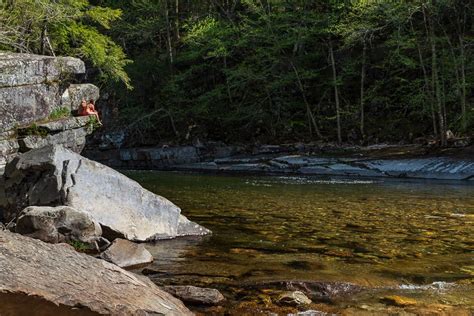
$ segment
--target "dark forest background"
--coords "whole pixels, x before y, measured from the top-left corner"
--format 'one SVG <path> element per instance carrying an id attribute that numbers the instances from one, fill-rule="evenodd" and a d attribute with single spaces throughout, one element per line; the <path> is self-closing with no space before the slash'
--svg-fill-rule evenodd
<path id="1" fill-rule="evenodd" d="M 448 130 L 458 136 L 472 134 L 474 129 L 474 59 L 473 0 L 368 1 L 252 0 L 137 0 L 125 1 L 103 0 L 6 0 L 0 13 L 0 48 L 14 51 L 77 56 L 86 60 L 92 70 L 87 78 L 100 85 L 104 99 L 101 106 L 108 115 L 107 129 L 126 131 L 130 145 L 154 144 L 169 141 L 186 144 L 196 138 L 229 142 L 249 142 L 328 141 L 361 143 L 412 141 L 420 137 L 436 137 L 441 145 L 446 144 Z"/>

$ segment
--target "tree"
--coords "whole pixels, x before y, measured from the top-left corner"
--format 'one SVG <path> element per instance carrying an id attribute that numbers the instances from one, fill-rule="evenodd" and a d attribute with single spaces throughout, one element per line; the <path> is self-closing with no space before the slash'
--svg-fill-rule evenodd
<path id="1" fill-rule="evenodd" d="M 119 80 L 129 87 L 131 87 L 129 78 L 124 68 L 129 62 L 120 46 L 102 32 L 110 28 L 112 22 L 120 18 L 122 11 L 99 6 L 91 6 L 87 0 L 60 0 L 56 1 L 42 0 L 14 0 L 3 5 L 0 10 L 0 48 L 8 50 L 41 54 L 52 54 L 71 55 L 83 58 L 92 63 L 99 71 L 101 80 Z"/>

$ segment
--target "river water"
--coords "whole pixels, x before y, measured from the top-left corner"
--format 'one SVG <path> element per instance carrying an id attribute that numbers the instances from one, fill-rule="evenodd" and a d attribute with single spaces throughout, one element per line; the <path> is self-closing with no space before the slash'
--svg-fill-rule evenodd
<path id="1" fill-rule="evenodd" d="M 400 311 L 462 313 L 470 314 L 474 309 L 474 185 L 460 182 L 420 181 L 401 181 L 381 179 L 359 179 L 263 176 L 228 176 L 146 171 L 126 173 L 148 189 L 169 199 L 182 208 L 182 213 L 192 220 L 212 230 L 214 235 L 204 238 L 182 238 L 148 245 L 156 260 L 150 268 L 156 271 L 150 277 L 159 284 L 189 284 L 219 288 L 228 297 L 233 309 L 243 307 L 242 302 L 252 301 L 262 311 L 271 304 L 273 291 L 279 290 L 274 281 L 304 280 L 329 284 L 352 284 L 361 288 L 357 291 L 344 293 L 340 291 L 328 299 L 315 300 L 319 309 L 337 313 L 360 314 Z M 389 295 L 396 295 L 416 301 L 404 307 L 390 307 L 380 299 Z"/>

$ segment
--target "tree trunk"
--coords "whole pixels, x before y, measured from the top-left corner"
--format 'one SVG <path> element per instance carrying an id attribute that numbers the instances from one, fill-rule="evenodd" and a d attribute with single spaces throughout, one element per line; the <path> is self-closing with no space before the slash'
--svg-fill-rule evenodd
<path id="1" fill-rule="evenodd" d="M 178 40 L 180 39 L 180 35 L 179 28 L 180 27 L 179 20 L 179 0 L 175 0 L 175 34 L 176 40 Z"/>
<path id="2" fill-rule="evenodd" d="M 169 17 L 169 13 L 168 0 L 164 0 L 165 6 L 165 15 L 166 27 L 167 41 L 168 55 L 170 63 L 170 68 L 172 68 L 172 64 L 174 63 L 173 51 L 171 33 L 171 29 Z"/>
<path id="3" fill-rule="evenodd" d="M 422 68 L 423 76 L 429 100 L 431 117 L 434 136 L 437 137 L 438 133 L 436 120 L 436 116 L 434 106 L 435 101 L 434 97 L 434 93 L 432 89 L 430 87 L 430 83 L 427 70 L 426 69 L 421 49 L 419 44 L 416 40 L 416 45 L 418 53 L 418 56 L 421 68 Z M 414 34 L 414 30 L 413 25 L 411 20 L 410 19 L 411 29 Z"/>
<path id="4" fill-rule="evenodd" d="M 364 87 L 366 72 L 366 59 L 367 43 L 365 38 L 364 36 L 363 42 L 362 63 L 361 73 L 360 86 L 360 131 L 362 139 L 365 139 L 365 128 L 364 126 L 365 122 L 364 99 Z"/>
<path id="5" fill-rule="evenodd" d="M 444 119 L 442 100 L 441 93 L 441 88 L 439 80 L 437 57 L 436 45 L 434 36 L 433 25 L 432 21 L 428 24 L 429 30 L 429 34 L 431 47 L 432 61 L 432 82 L 434 85 L 434 89 L 436 97 L 437 108 L 439 124 L 440 140 L 441 146 L 447 146 L 446 133 L 446 123 Z"/>
<path id="6" fill-rule="evenodd" d="M 302 83 L 298 72 L 296 68 L 292 62 L 290 62 L 290 64 L 294 71 L 297 79 L 297 83 L 301 93 L 302 93 L 303 100 L 305 104 L 307 112 L 308 119 L 310 123 L 309 125 L 310 135 L 312 135 L 311 125 L 311 121 L 312 122 L 314 129 L 317 135 L 321 140 L 322 138 L 322 134 L 321 134 L 318 126 L 313 114 L 309 103 L 307 99 L 303 84 Z"/>
<path id="7" fill-rule="evenodd" d="M 340 110 L 340 105 L 338 88 L 336 67 L 332 42 L 333 41 L 329 40 L 329 49 L 330 59 L 332 67 L 333 77 L 334 88 L 335 100 L 336 111 L 337 129 L 337 134 L 338 144 L 342 143 L 341 129 Z"/>
<path id="8" fill-rule="evenodd" d="M 465 63 L 464 40 L 462 34 L 459 34 L 460 54 L 460 62 L 461 84 L 461 111 L 462 115 L 461 120 L 461 126 L 463 131 L 465 131 L 467 127 L 467 123 L 466 102 L 467 95 L 466 88 L 466 84 Z"/>
<path id="9" fill-rule="evenodd" d="M 228 76 L 226 72 L 225 76 L 226 84 L 226 88 L 230 104 L 234 103 L 233 102 L 232 96 L 228 79 Z M 227 56 L 224 55 L 223 60 L 224 65 L 224 69 L 227 70 Z"/>

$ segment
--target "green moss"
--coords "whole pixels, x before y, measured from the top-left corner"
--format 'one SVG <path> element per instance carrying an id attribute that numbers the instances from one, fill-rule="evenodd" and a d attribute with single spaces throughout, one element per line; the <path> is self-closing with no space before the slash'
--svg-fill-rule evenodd
<path id="1" fill-rule="evenodd" d="M 74 247 L 76 251 L 81 252 L 86 252 L 90 249 L 88 245 L 88 244 L 85 243 L 80 241 L 72 240 L 67 243 Z"/>
<path id="2" fill-rule="evenodd" d="M 100 127 L 100 125 L 96 117 L 92 115 L 90 116 L 89 117 L 88 128 L 92 130 L 93 131 L 98 128 Z"/>
<path id="3" fill-rule="evenodd" d="M 39 127 L 34 123 L 28 127 L 25 128 L 20 130 L 19 133 L 20 136 L 29 136 L 33 135 L 37 136 L 46 137 L 48 134 L 47 130 L 43 129 L 44 128 Z"/>
<path id="4" fill-rule="evenodd" d="M 71 114 L 69 109 L 64 107 L 60 107 L 53 110 L 49 116 L 49 119 L 52 120 L 57 120 L 63 118 L 71 116 L 69 115 Z"/>

